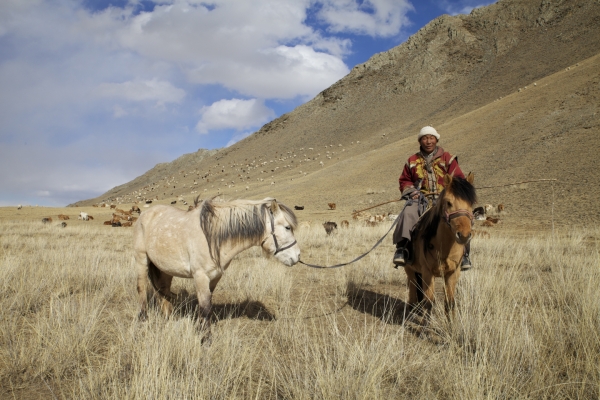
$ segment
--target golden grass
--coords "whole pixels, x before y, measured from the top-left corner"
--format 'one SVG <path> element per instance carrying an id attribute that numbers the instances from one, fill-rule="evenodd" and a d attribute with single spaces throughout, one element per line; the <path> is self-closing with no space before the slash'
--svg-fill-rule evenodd
<path id="1" fill-rule="evenodd" d="M 600 394 L 600 302 L 597 295 L 600 284 L 599 229 L 538 235 L 527 239 L 495 235 L 473 243 L 474 270 L 464 273 L 459 282 L 457 319 L 451 324 L 446 321 L 441 300 L 436 303 L 427 328 L 404 320 L 405 274 L 391 267 L 391 239 L 355 265 L 325 271 L 296 266 L 291 269 L 263 257 L 257 247 L 241 254 L 232 264 L 214 293 L 215 317 L 212 346 L 202 345 L 194 324 L 193 282 L 176 278 L 173 290 L 178 294 L 178 312 L 168 321 L 154 308 L 145 324 L 137 321 L 135 278 L 131 265 L 131 230 L 81 224 L 65 228 L 28 221 L 10 221 L 0 223 L 0 310 L 0 393 L 3 398 L 212 398 L 368 399 L 377 398 L 598 398 Z M 328 265 L 348 261 L 367 249 L 390 227 L 388 222 L 376 228 L 358 227 L 340 230 L 328 237 L 320 226 L 297 231 L 304 261 Z"/>

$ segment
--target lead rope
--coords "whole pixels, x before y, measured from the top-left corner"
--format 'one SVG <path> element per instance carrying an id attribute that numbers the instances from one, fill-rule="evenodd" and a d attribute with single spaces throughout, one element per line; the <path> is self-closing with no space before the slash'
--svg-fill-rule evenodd
<path id="1" fill-rule="evenodd" d="M 400 216 L 406 207 L 409 203 L 409 201 L 407 201 L 404 206 L 402 210 L 398 215 L 388 231 L 384 235 L 384 236 L 379 239 L 371 249 L 354 259 L 348 262 L 334 265 L 330 266 L 323 266 L 312 264 L 306 263 L 300 260 L 298 262 L 304 265 L 312 268 L 325 269 L 329 269 L 336 268 L 348 265 L 358 261 L 367 255 L 373 250 L 380 245 L 383 240 L 389 233 L 397 224 L 399 220 Z"/>

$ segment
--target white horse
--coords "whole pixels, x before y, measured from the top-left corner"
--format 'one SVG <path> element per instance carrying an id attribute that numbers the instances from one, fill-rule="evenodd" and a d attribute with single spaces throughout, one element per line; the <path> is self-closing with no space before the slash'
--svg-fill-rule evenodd
<path id="1" fill-rule="evenodd" d="M 298 262 L 300 257 L 300 250 L 294 236 L 294 230 L 297 225 L 296 217 L 291 209 L 270 197 L 260 201 L 242 200 L 220 203 L 207 200 L 191 211 L 184 211 L 174 207 L 165 205 L 158 205 L 142 213 L 134 228 L 134 260 L 138 275 L 137 286 L 141 309 L 139 315 L 140 320 L 147 320 L 147 287 L 148 277 L 158 293 L 162 311 L 167 318 L 173 311 L 170 288 L 173 277 L 194 278 L 199 305 L 198 311 L 203 327 L 207 328 L 207 335 L 210 335 L 210 317 L 212 305 L 212 293 L 233 258 L 239 253 L 253 246 L 260 246 L 285 265 L 291 266 Z"/>

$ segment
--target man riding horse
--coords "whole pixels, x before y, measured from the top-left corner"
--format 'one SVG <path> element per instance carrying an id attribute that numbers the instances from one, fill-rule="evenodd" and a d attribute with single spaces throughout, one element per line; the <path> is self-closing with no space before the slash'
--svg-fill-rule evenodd
<path id="1" fill-rule="evenodd" d="M 418 135 L 418 141 L 420 145 L 420 151 L 409 158 L 399 179 L 400 189 L 403 198 L 407 199 L 407 203 L 399 218 L 393 237 L 393 241 L 396 246 L 393 262 L 396 266 L 404 266 L 411 262 L 413 256 L 412 251 L 411 234 L 419 218 L 438 197 L 443 188 L 445 175 L 451 175 L 464 179 L 465 177 L 458 164 L 457 158 L 438 146 L 440 135 L 431 125 L 422 128 Z M 461 269 L 466 270 L 472 267 L 469 257 L 470 243 L 465 246 L 465 252 L 461 264 Z"/>

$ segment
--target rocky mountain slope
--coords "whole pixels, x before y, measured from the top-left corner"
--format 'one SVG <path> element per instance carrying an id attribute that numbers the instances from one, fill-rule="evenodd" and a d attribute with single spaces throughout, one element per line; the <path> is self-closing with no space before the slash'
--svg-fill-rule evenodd
<path id="1" fill-rule="evenodd" d="M 148 198 L 168 203 L 180 196 L 204 198 L 220 194 L 229 199 L 274 196 L 290 205 L 303 204 L 318 218 L 327 216 L 327 202 L 337 202 L 339 215 L 398 197 L 397 178 L 407 157 L 418 149 L 416 135 L 421 126 L 432 125 L 442 134 L 441 146 L 458 155 L 463 170 L 475 172 L 481 203 L 505 203 L 514 222 L 521 224 L 578 221 L 589 217 L 589 208 L 573 207 L 580 202 L 598 210 L 598 170 L 592 163 L 600 142 L 600 115 L 598 111 L 600 92 L 600 2 L 585 0 L 502 0 L 493 5 L 474 10 L 470 15 L 444 16 L 435 19 L 404 43 L 357 66 L 345 77 L 297 109 L 265 125 L 257 132 L 232 146 L 184 165 L 180 158 L 169 166 L 161 164 L 140 178 L 115 188 L 98 198 L 76 203 L 83 206 L 103 202 L 128 202 Z M 494 188 L 484 187 L 547 178 L 559 179 L 554 184 L 544 182 Z M 398 208 L 397 203 L 382 208 L 391 211 Z M 598 220 L 600 212 L 590 218 Z"/>

